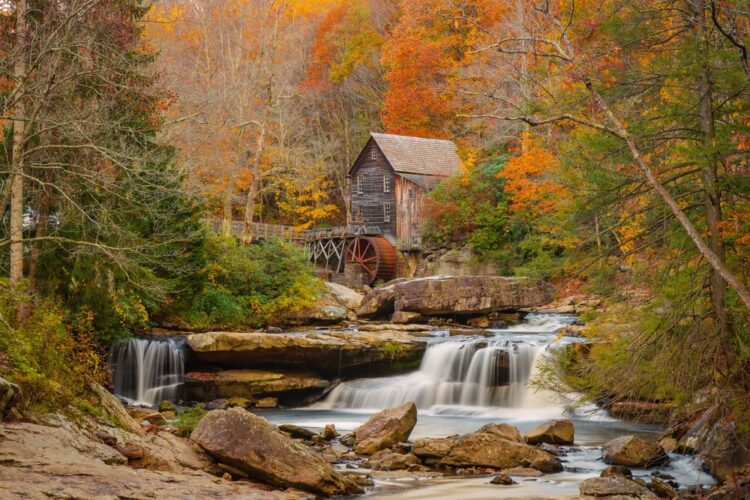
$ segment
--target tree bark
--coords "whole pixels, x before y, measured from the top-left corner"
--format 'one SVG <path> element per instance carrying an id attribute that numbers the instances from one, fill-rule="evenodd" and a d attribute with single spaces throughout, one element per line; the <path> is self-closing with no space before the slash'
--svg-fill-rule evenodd
<path id="1" fill-rule="evenodd" d="M 249 191 L 247 197 L 244 224 L 245 236 L 248 240 L 252 240 L 252 226 L 255 210 L 255 202 L 260 189 L 261 167 L 262 157 L 264 149 L 266 130 L 266 119 L 261 125 L 256 143 L 256 149 L 251 167 L 252 179 Z"/>
<path id="2" fill-rule="evenodd" d="M 11 184 L 10 189 L 10 268 L 9 277 L 11 286 L 17 286 L 23 278 L 23 226 L 24 204 L 23 182 L 24 148 L 26 136 L 25 107 L 26 99 L 22 88 L 19 90 L 16 107 L 13 111 L 13 138 L 11 171 L 10 180 Z M 17 5 L 16 19 L 17 53 L 14 68 L 14 76 L 16 85 L 24 85 L 27 69 L 26 65 L 27 45 L 27 19 L 28 9 L 27 0 L 20 0 Z"/>

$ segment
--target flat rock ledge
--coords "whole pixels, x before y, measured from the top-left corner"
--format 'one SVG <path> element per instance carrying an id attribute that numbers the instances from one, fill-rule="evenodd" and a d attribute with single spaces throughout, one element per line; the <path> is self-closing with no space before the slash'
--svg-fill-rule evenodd
<path id="1" fill-rule="evenodd" d="M 268 396 L 276 396 L 282 399 L 297 394 L 320 391 L 329 387 L 330 382 L 311 373 L 299 372 L 284 372 L 250 369 L 231 369 L 215 372 L 202 372 L 198 371 L 188 372 L 185 377 L 185 386 L 187 400 L 208 401 L 223 398 L 241 397 L 246 398 L 258 398 Z"/>
<path id="2" fill-rule="evenodd" d="M 426 348 L 425 340 L 400 331 L 356 332 L 350 331 L 271 333 L 257 332 L 211 332 L 187 335 L 187 344 L 190 356 L 202 364 L 212 364 L 224 367 L 243 368 L 268 368 L 274 370 L 314 370 L 321 377 L 337 377 L 363 374 L 374 375 L 416 369 Z"/>

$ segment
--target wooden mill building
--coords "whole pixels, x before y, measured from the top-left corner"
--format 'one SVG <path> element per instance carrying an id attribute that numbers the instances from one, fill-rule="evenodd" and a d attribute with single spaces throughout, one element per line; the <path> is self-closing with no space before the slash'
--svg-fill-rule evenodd
<path id="1" fill-rule="evenodd" d="M 372 133 L 348 173 L 347 195 L 350 209 L 346 227 L 308 231 L 306 238 L 306 245 L 313 261 L 331 274 L 330 278 L 353 286 L 388 280 L 402 273 L 405 253 L 421 249 L 420 208 L 426 194 L 446 178 L 460 170 L 460 162 L 455 144 L 450 141 L 376 133 Z"/>
<path id="2" fill-rule="evenodd" d="M 379 227 L 381 236 L 385 238 L 399 250 L 409 250 L 418 249 L 421 243 L 420 226 L 420 206 L 425 195 L 447 177 L 459 171 L 460 163 L 455 144 L 451 141 L 376 133 L 372 133 L 363 149 L 349 170 L 349 200 L 351 224 Z"/>

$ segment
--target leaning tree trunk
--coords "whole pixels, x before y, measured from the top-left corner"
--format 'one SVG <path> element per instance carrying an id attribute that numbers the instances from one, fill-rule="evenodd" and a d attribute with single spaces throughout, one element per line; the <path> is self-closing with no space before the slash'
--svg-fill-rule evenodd
<path id="1" fill-rule="evenodd" d="M 612 111 L 594 87 L 592 81 L 587 81 L 586 86 L 598 107 L 604 112 L 613 127 L 613 132 L 626 143 L 634 159 L 649 183 L 670 209 L 675 217 L 685 230 L 704 258 L 708 261 L 710 265 L 735 291 L 746 308 L 750 309 L 750 291 L 727 267 L 724 262 L 712 249 L 706 242 L 674 198 L 656 176 L 650 166 L 643 158 L 635 142 L 623 125 L 615 116 Z"/>
<path id="2" fill-rule="evenodd" d="M 26 108 L 25 104 L 26 98 L 23 88 L 19 88 L 16 106 L 12 113 L 13 119 L 13 135 L 12 158 L 10 181 L 10 268 L 9 276 L 11 286 L 17 286 L 23 278 L 23 225 L 24 203 L 23 183 L 24 163 L 24 147 L 26 139 L 26 124 L 25 120 Z M 17 5 L 16 16 L 17 52 L 14 67 L 14 76 L 16 85 L 22 86 L 26 77 L 27 31 L 26 19 L 28 12 L 27 0 L 20 0 Z"/>
<path id="3" fill-rule="evenodd" d="M 260 189 L 261 163 L 264 150 L 266 127 L 265 118 L 261 125 L 258 138 L 256 144 L 256 149 L 252 165 L 252 180 L 247 197 L 244 224 L 244 236 L 248 241 L 252 239 L 252 225 L 254 217 L 256 199 Z"/>

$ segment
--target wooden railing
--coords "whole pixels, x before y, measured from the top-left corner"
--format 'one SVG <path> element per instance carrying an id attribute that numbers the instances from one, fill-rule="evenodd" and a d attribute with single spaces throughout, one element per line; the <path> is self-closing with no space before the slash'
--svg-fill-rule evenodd
<path id="1" fill-rule="evenodd" d="M 261 223 L 252 223 L 250 233 L 251 239 L 264 240 L 274 238 L 289 241 L 298 240 L 302 238 L 302 232 L 291 226 L 289 226 Z M 215 234 L 223 234 L 224 221 L 216 219 L 204 219 L 210 230 Z M 230 234 L 238 236 L 245 234 L 245 225 L 244 221 L 231 221 Z"/>

